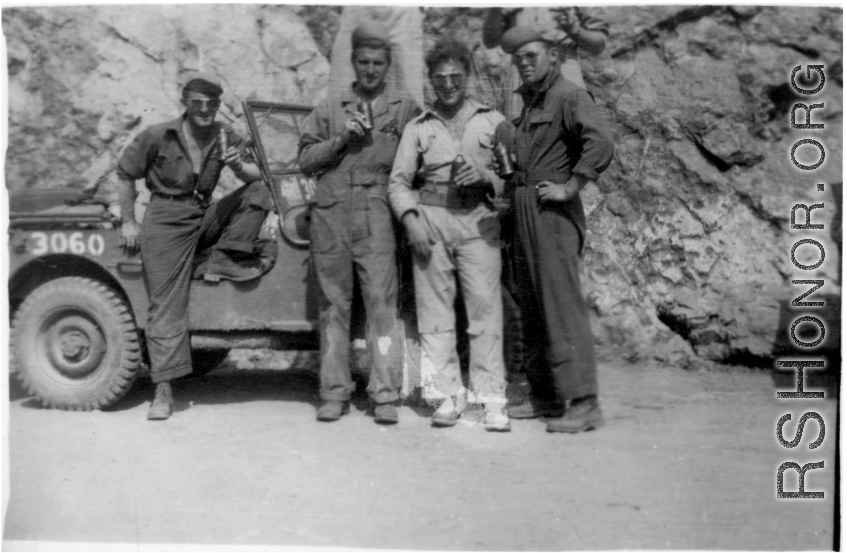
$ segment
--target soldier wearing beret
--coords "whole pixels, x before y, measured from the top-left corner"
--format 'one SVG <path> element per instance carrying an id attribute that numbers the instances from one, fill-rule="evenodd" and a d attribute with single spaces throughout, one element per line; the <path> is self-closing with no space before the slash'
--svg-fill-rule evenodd
<path id="1" fill-rule="evenodd" d="M 505 32 L 514 27 L 526 27 L 536 30 L 547 41 L 556 45 L 558 52 L 557 60 L 562 76 L 580 87 L 585 88 L 579 57 L 584 54 L 596 56 L 603 52 L 609 31 L 608 23 L 602 18 L 602 9 L 595 7 L 567 7 L 491 8 L 487 10 L 483 31 L 483 42 L 488 49 L 500 45 Z M 509 67 L 503 80 L 502 97 L 504 104 L 504 114 L 511 120 L 520 115 L 523 104 L 521 96 L 513 92 L 521 83 L 520 77 L 514 67 Z"/>
<path id="2" fill-rule="evenodd" d="M 172 414 L 173 398 L 170 380 L 189 374 L 192 370 L 188 329 L 188 304 L 195 254 L 199 249 L 210 248 L 204 278 L 211 281 L 226 279 L 244 281 L 260 276 L 263 269 L 254 252 L 255 242 L 271 204 L 268 190 L 261 181 L 258 167 L 247 158 L 247 142 L 228 125 L 215 120 L 223 90 L 219 77 L 202 72 L 187 75 L 182 92 L 183 115 L 174 120 L 146 128 L 129 145 L 120 158 L 117 170 L 122 219 L 121 234 L 128 252 L 133 255 L 140 249 L 149 306 L 148 324 L 145 331 L 153 381 L 156 385 L 155 395 L 147 416 L 149 420 L 165 420 Z M 229 167 L 245 185 L 212 205 L 209 201 L 224 167 Z M 135 219 L 135 180 L 143 178 L 152 195 L 141 226 Z M 216 152 L 221 131 L 225 132 L 227 147 L 222 160 Z"/>
<path id="3" fill-rule="evenodd" d="M 354 292 L 354 279 L 358 278 L 367 316 L 367 339 L 373 354 L 368 390 L 376 423 L 391 424 L 398 422 L 397 408 L 403 352 L 403 336 L 397 320 L 398 281 L 395 259 L 396 246 L 392 216 L 387 204 L 387 184 L 401 134 L 407 123 L 421 111 L 414 100 L 385 86 L 385 78 L 393 62 L 388 31 L 376 23 L 364 23 L 352 32 L 352 64 L 357 80 L 342 89 L 331 89 L 328 98 L 311 112 L 301 135 L 299 162 L 304 173 L 318 177 L 311 212 L 311 252 L 320 292 L 320 328 L 321 342 L 320 395 L 323 402 L 316 415 L 319 421 L 336 421 L 349 411 L 349 399 L 354 388 L 349 363 L 351 306 Z M 368 110 L 372 115 L 372 126 L 368 118 Z"/>
<path id="4" fill-rule="evenodd" d="M 528 401 L 509 407 L 509 414 L 513 419 L 560 415 L 547 423 L 547 430 L 553 432 L 578 432 L 595 428 L 604 422 L 598 399 L 596 365 L 587 308 L 581 293 L 579 261 L 585 237 L 585 216 L 579 192 L 587 183 L 595 181 L 611 162 L 614 148 L 611 129 L 585 90 L 562 77 L 557 68 L 559 50 L 533 29 L 515 26 L 503 36 L 502 47 L 510 54 L 523 83 L 517 91 L 523 98 L 524 110 L 516 122 L 514 145 L 517 166 L 513 205 L 515 224 L 513 259 L 527 349 L 534 354 L 526 367 L 532 395 Z"/>

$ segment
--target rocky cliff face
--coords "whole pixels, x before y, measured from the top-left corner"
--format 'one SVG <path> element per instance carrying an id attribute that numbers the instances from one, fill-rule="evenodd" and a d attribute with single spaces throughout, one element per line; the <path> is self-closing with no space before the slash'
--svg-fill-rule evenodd
<path id="1" fill-rule="evenodd" d="M 602 56 L 583 59 L 584 77 L 599 106 L 614 125 L 617 147 L 614 162 L 597 185 L 582 193 L 588 210 L 589 236 L 584 266 L 584 288 L 596 317 L 594 331 L 605 355 L 632 361 L 656 361 L 691 367 L 703 361 L 768 365 L 780 327 L 780 304 L 799 294 L 788 252 L 798 237 L 788 231 L 791 205 L 825 203 L 814 219 L 832 229 L 836 208 L 830 192 L 842 183 L 842 10 L 831 8 L 685 6 L 605 7 L 612 32 Z M 328 52 L 339 14 L 338 8 L 241 5 L 125 6 L 22 8 L 3 10 L 3 28 L 8 48 L 10 125 L 5 177 L 9 188 L 100 185 L 101 195 L 113 195 L 115 165 L 121 148 L 144 126 L 179 114 L 179 75 L 190 69 L 212 70 L 227 78 L 222 117 L 240 125 L 240 100 L 249 97 L 314 105 L 325 93 Z M 478 67 L 473 94 L 492 103 L 505 61 L 501 50 L 481 46 L 482 8 L 427 8 L 425 22 L 427 43 L 446 34 L 467 40 L 474 48 Z M 828 76 L 824 90 L 813 99 L 826 105 L 812 119 L 827 126 L 821 131 L 791 131 L 789 106 L 811 99 L 794 94 L 788 83 L 792 66 L 823 62 Z M 792 143 L 809 135 L 826 144 L 826 163 L 812 174 L 795 169 L 788 158 Z M 801 278 L 825 278 L 827 293 L 840 293 L 839 250 L 828 231 L 817 233 L 826 250 L 825 264 Z M 800 249 L 797 261 L 816 260 L 814 251 Z M 826 193 L 816 192 L 815 183 L 826 183 Z"/>
<path id="2" fill-rule="evenodd" d="M 202 70 L 220 74 L 226 81 L 220 117 L 241 127 L 241 99 L 259 98 L 310 105 L 325 94 L 328 65 L 293 6 L 219 4 L 215 5 L 142 5 L 22 8 L 3 10 L 3 29 L 8 49 L 10 127 L 5 180 L 9 188 L 72 186 L 81 188 L 100 185 L 100 194 L 107 198 L 114 196 L 114 171 L 121 149 L 144 127 L 180 115 L 180 79 L 187 71 Z"/>

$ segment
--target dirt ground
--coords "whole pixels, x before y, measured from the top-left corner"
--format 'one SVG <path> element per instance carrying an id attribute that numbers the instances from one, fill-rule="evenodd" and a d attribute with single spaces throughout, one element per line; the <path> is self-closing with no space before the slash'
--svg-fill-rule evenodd
<path id="1" fill-rule="evenodd" d="M 111 550 L 153 550 L 182 545 L 255 547 L 492 550 L 678 549 L 808 550 L 832 548 L 834 539 L 836 400 L 777 400 L 773 377 L 762 372 L 699 372 L 601 364 L 600 380 L 607 425 L 598 431 L 577 435 L 547 434 L 540 420 L 513 421 L 510 434 L 486 433 L 470 413 L 469 421 L 452 429 L 431 429 L 428 409 L 408 402 L 401 409 L 401 423 L 392 427 L 378 426 L 366 415 L 367 397 L 356 396 L 351 414 L 336 423 L 316 423 L 317 381 L 312 373 L 297 371 L 228 371 L 176 385 L 177 411 L 170 421 L 153 423 L 144 420 L 151 393 L 150 383 L 139 383 L 112 411 L 80 413 L 44 409 L 13 386 L 10 407 L 11 494 L 6 516 L 3 548 L 8 551 L 60 548 L 55 542 L 98 543 Z M 822 460 L 826 468 L 806 473 L 806 491 L 825 491 L 824 500 L 776 500 L 776 467 L 788 460 L 802 464 Z M 783 433 L 790 441 L 800 416 L 811 409 L 826 420 L 826 437 L 821 447 L 810 451 L 807 445 L 817 437 L 817 424 L 807 423 L 800 447 L 788 451 L 776 441 L 775 424 L 784 413 L 793 414 Z M 797 491 L 796 475 L 788 471 L 786 491 Z"/>

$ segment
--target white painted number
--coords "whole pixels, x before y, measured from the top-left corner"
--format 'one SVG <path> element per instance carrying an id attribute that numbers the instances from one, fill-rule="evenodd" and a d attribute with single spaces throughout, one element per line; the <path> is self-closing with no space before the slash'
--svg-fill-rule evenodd
<path id="1" fill-rule="evenodd" d="M 84 254 L 86 250 L 84 241 L 83 240 L 83 236 L 81 232 L 75 232 L 70 235 L 69 240 L 69 245 L 71 253 L 78 254 L 76 255 Z"/>
<path id="2" fill-rule="evenodd" d="M 104 238 L 101 235 L 93 234 L 89 236 L 88 245 L 89 252 L 93 255 L 98 256 L 102 254 L 105 248 Z"/>
<path id="3" fill-rule="evenodd" d="M 54 233 L 50 239 L 50 244 L 51 250 L 55 253 L 63 253 L 67 250 L 68 246 L 68 241 L 66 236 L 62 233 Z"/>
<path id="4" fill-rule="evenodd" d="M 32 251 L 32 255 L 43 255 L 49 251 L 48 244 L 48 240 L 47 235 L 43 232 L 33 232 L 30 236 L 31 239 L 35 241 L 35 245 Z"/>
<path id="5" fill-rule="evenodd" d="M 85 235 L 81 232 L 72 232 L 69 237 L 64 233 L 51 233 L 48 238 L 47 233 L 41 232 L 34 232 L 30 235 L 30 239 L 33 243 L 31 253 L 36 256 L 51 253 L 64 253 L 69 250 L 72 254 L 83 255 L 87 253 L 94 256 L 102 255 L 105 249 L 105 240 L 100 234 L 90 234 L 86 242 Z"/>

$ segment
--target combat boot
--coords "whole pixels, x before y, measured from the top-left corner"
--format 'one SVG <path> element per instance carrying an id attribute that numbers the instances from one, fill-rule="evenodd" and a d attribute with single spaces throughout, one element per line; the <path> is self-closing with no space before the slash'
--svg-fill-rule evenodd
<path id="1" fill-rule="evenodd" d="M 344 415 L 348 414 L 350 406 L 349 401 L 327 400 L 323 404 L 317 411 L 317 421 L 330 422 L 339 420 Z"/>
<path id="2" fill-rule="evenodd" d="M 386 403 L 374 404 L 373 408 L 374 416 L 374 421 L 379 424 L 395 424 L 399 422 L 399 417 L 397 408 L 394 402 Z"/>
<path id="3" fill-rule="evenodd" d="M 173 396 L 171 384 L 167 382 L 161 382 L 156 385 L 154 399 L 148 411 L 147 420 L 166 420 L 171 416 L 173 407 Z"/>
<path id="4" fill-rule="evenodd" d="M 548 432 L 556 432 L 577 433 L 598 428 L 604 424 L 604 418 L 596 395 L 591 395 L 572 400 L 570 405 L 562 418 L 549 421 L 546 428 Z"/>
<path id="5" fill-rule="evenodd" d="M 213 250 L 208 260 L 206 270 L 203 278 L 208 282 L 218 282 L 223 279 L 239 282 L 251 280 L 257 278 L 262 275 L 262 270 L 260 261 L 254 257 L 249 257 L 238 261 L 234 260 L 231 256 L 220 250 Z"/>
<path id="6" fill-rule="evenodd" d="M 510 404 L 507 408 L 509 417 L 515 419 L 527 419 L 536 418 L 544 416 L 549 417 L 561 417 L 565 411 L 564 406 L 557 400 L 544 400 L 531 397 L 526 400 L 517 404 Z"/>

